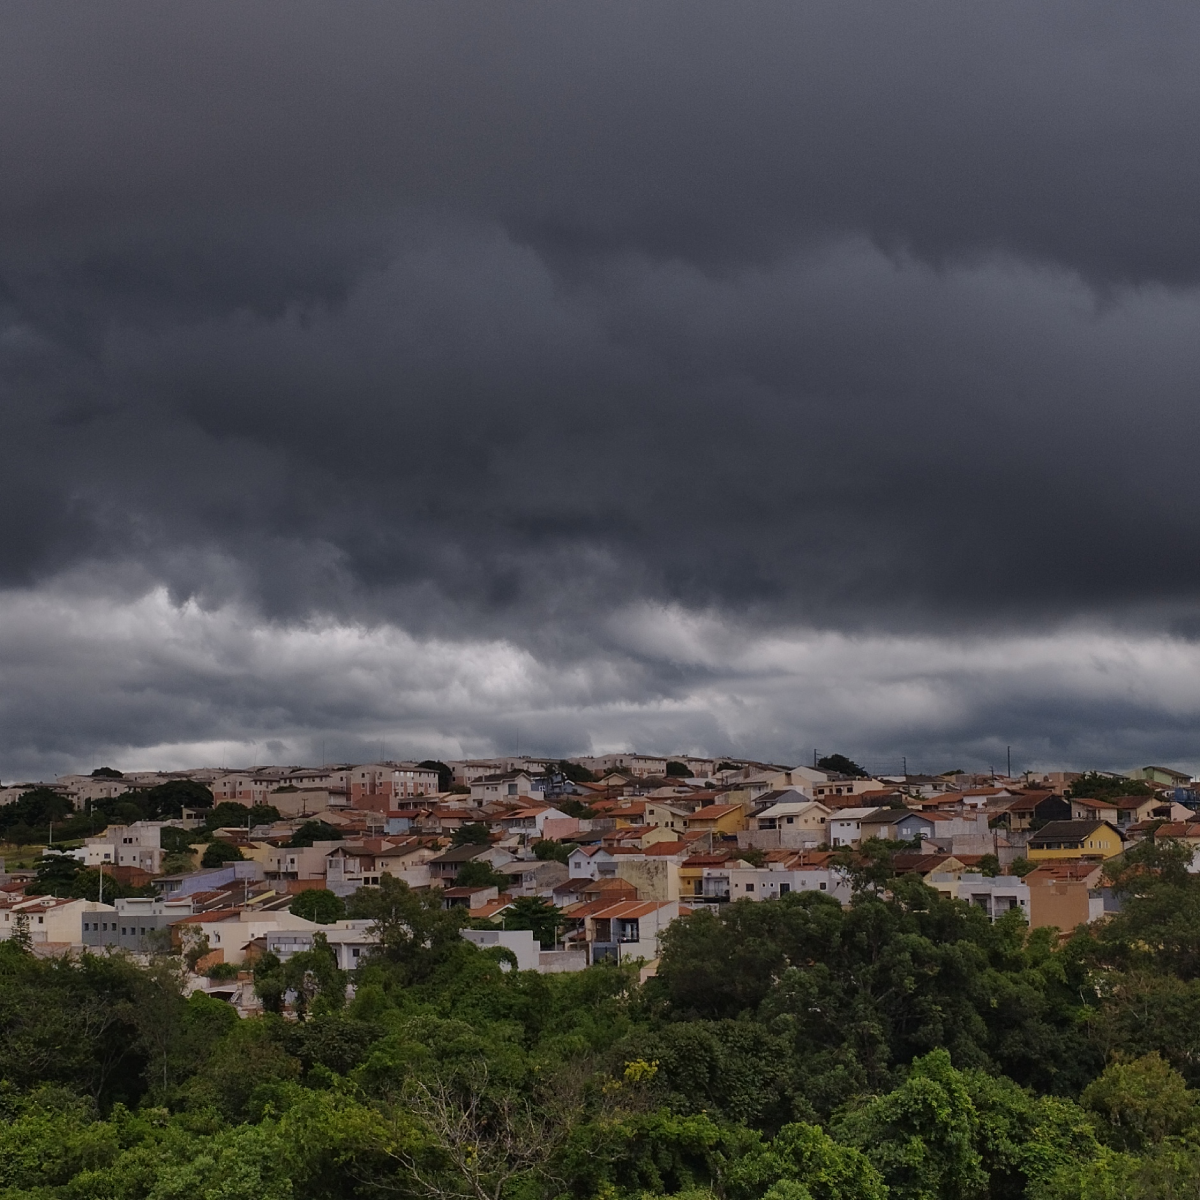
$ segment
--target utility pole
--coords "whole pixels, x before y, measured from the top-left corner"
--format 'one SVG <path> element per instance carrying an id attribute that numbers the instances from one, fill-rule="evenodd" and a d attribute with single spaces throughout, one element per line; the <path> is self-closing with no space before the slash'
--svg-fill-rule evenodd
<path id="1" fill-rule="evenodd" d="M 1011 744 L 1007 748 L 1007 777 L 1012 778 L 1011 763 Z"/>

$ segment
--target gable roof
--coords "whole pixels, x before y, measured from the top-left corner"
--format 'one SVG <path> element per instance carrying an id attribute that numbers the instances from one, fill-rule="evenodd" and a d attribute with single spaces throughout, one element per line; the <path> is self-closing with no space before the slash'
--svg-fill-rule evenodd
<path id="1" fill-rule="evenodd" d="M 1124 837 L 1111 823 L 1104 821 L 1058 821 L 1050 822 L 1028 839 L 1031 847 L 1047 842 L 1081 842 L 1101 829 L 1105 829 L 1115 834 L 1123 841 Z"/>

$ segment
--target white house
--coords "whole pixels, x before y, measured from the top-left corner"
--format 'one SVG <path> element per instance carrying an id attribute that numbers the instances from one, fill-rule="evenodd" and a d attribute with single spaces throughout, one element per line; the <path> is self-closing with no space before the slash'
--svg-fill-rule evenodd
<path id="1" fill-rule="evenodd" d="M 829 845 L 834 848 L 858 845 L 861 835 L 861 827 L 863 820 L 878 811 L 876 806 L 839 809 L 828 818 L 829 838 Z"/>

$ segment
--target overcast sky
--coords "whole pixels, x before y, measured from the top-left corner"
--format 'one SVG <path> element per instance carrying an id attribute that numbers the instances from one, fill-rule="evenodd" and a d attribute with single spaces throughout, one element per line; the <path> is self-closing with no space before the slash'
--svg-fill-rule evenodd
<path id="1" fill-rule="evenodd" d="M 976 3 L 948 0 L 356 3 L 13 3 L 0 16 L 0 779 L 77 769 L 508 752 L 694 751 L 793 762 L 838 750 L 877 768 L 1002 767 L 1011 744 L 1014 768 L 1200 764 L 1200 8 L 1191 0 Z"/>

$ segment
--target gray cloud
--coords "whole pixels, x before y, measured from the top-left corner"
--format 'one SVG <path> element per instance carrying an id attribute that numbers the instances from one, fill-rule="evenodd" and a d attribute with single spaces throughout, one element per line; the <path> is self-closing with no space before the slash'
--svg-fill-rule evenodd
<path id="1" fill-rule="evenodd" d="M 1167 712 L 1147 697 L 1120 700 L 1092 679 L 1091 690 L 1005 686 L 998 708 L 976 694 L 989 672 L 965 667 L 952 710 L 923 708 L 902 737 L 874 705 L 865 726 L 799 705 L 802 685 L 825 695 L 840 666 L 762 692 L 732 660 L 701 668 L 643 649 L 633 653 L 614 615 L 645 604 L 725 622 L 739 639 L 832 636 L 957 646 L 954 640 L 1165 636 L 1185 655 L 1196 628 L 1199 530 L 1187 480 L 1198 449 L 1200 23 L 1192 5 L 362 5 L 353 18 L 318 5 L 10 7 L 0 20 L 0 436 L 7 447 L 0 586 L 14 614 L 32 596 L 59 620 L 86 623 L 136 611 L 154 595 L 169 611 L 226 614 L 211 634 L 229 648 L 256 631 L 319 628 L 386 630 L 416 646 L 504 646 L 546 679 L 581 671 L 590 684 L 504 714 L 483 699 L 461 709 L 413 682 L 320 702 L 312 712 L 285 695 L 287 676 L 244 680 L 216 650 L 198 674 L 147 650 L 147 677 L 96 668 L 90 650 L 58 662 L 43 639 L 47 686 L 8 657 L 5 674 L 20 680 L 3 727 L 24 770 L 79 749 L 189 746 L 236 738 L 238 722 L 310 754 L 316 730 L 374 740 L 382 726 L 438 747 L 498 745 L 526 723 L 568 745 L 649 737 L 783 756 L 844 729 L 867 753 L 971 754 L 1011 729 L 1053 755 L 1123 755 L 1087 728 L 1144 729 L 1127 752 L 1190 753 Z M 82 697 L 108 687 L 173 700 L 86 716 L 66 702 L 66 674 Z M 732 716 L 731 696 L 755 711 L 753 737 Z"/>

